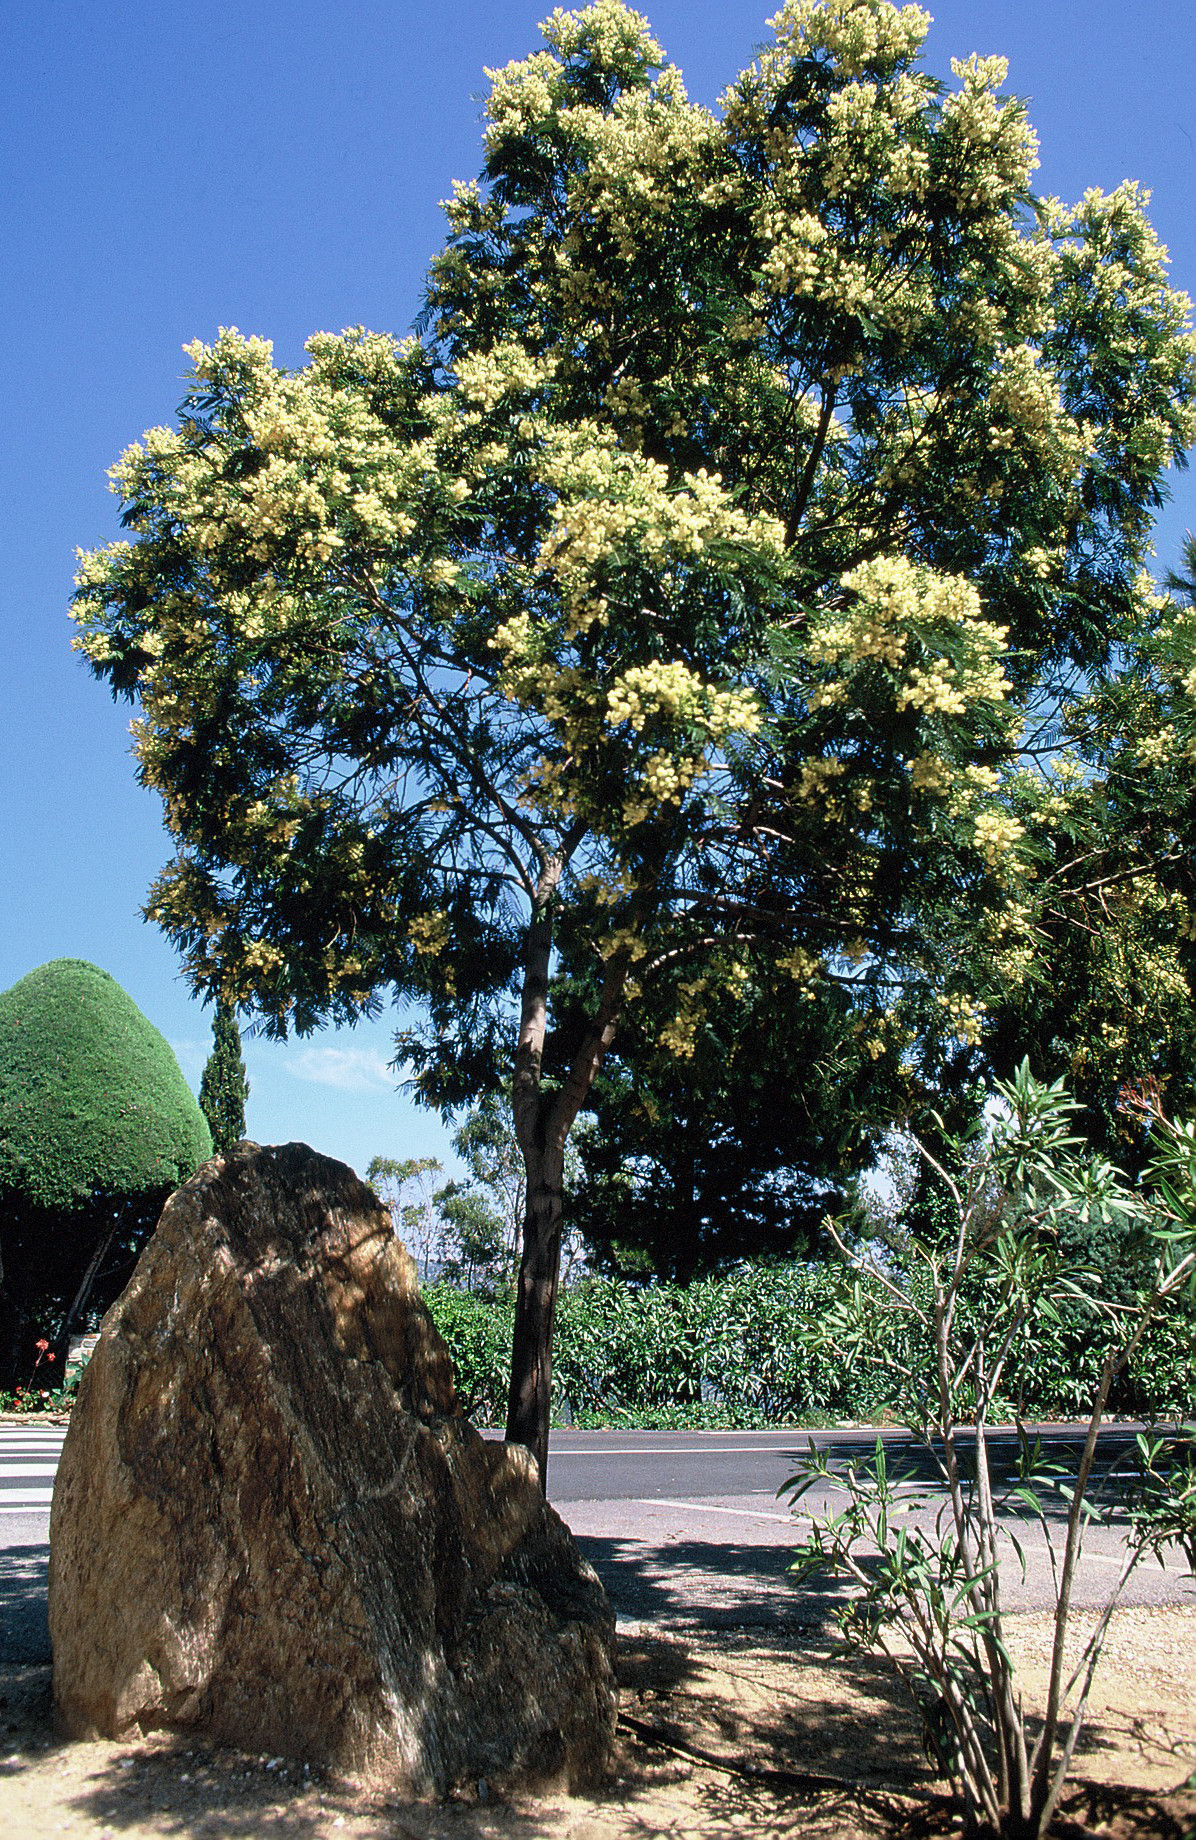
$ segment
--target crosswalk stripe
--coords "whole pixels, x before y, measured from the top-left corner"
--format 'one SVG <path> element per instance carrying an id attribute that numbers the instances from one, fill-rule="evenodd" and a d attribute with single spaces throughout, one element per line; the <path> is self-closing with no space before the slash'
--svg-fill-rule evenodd
<path id="1" fill-rule="evenodd" d="M 0 1426 L 0 1515 L 39 1515 L 48 1512 L 52 1501 L 53 1487 L 40 1485 L 40 1479 L 52 1480 L 56 1473 L 66 1432 L 66 1427 L 28 1427 Z"/>

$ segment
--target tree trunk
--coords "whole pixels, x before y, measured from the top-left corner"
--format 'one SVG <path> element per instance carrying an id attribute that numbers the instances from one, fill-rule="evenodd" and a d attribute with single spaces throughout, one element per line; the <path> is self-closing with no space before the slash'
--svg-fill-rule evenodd
<path id="1" fill-rule="evenodd" d="M 98 1244 L 74 1298 L 64 1316 L 58 1340 L 64 1367 L 69 1345 L 70 1333 L 74 1324 L 83 1314 L 104 1260 L 120 1227 L 124 1208 L 119 1206 L 107 1234 Z"/>
<path id="2" fill-rule="evenodd" d="M 561 1249 L 563 1156 L 560 1150 L 527 1149 L 527 1178 L 524 1230 L 517 1290 L 506 1438 L 527 1445 L 536 1459 L 542 1487 L 546 1487 L 552 1367 L 552 1341 Z"/>
<path id="3" fill-rule="evenodd" d="M 566 857 L 546 860 L 536 891 L 527 934 L 520 1022 L 512 1088 L 512 1116 L 526 1171 L 524 1230 L 517 1289 L 506 1439 L 524 1444 L 535 1456 L 542 1488 L 546 1489 L 554 1317 L 560 1265 L 564 1155 L 566 1140 L 615 1032 L 627 970 L 627 954 L 621 951 L 608 961 L 601 1000 L 558 1092 L 546 1092 L 540 1083 L 547 1030 L 552 934 L 551 908 Z"/>

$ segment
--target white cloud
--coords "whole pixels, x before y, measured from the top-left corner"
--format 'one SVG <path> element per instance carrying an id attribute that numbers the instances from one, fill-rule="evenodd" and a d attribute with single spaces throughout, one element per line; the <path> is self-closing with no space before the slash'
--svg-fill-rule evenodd
<path id="1" fill-rule="evenodd" d="M 343 1047 L 310 1045 L 290 1050 L 282 1062 L 286 1071 L 294 1077 L 307 1082 L 355 1092 L 395 1091 L 403 1073 L 390 1070 L 384 1055 L 367 1047 Z"/>

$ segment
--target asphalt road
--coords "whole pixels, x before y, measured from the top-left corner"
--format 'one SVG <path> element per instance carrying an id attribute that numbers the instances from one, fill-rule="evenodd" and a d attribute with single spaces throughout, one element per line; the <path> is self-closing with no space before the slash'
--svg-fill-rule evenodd
<path id="1" fill-rule="evenodd" d="M 793 1473 L 811 1441 L 829 1451 L 833 1470 L 841 1470 L 875 1450 L 875 1429 L 812 1432 L 688 1433 L 560 1432 L 554 1436 L 549 1461 L 549 1495 L 603 1578 L 622 1619 L 681 1628 L 764 1628 L 822 1620 L 842 1586 L 806 1582 L 798 1592 L 788 1574 L 793 1548 L 812 1517 L 839 1510 L 848 1498 L 841 1484 L 813 1487 L 794 1509 L 776 1493 Z M 1065 1514 L 1061 1503 L 1048 1514 L 1046 1531 L 1018 1510 L 1004 1520 L 1026 1563 L 1007 1540 L 1002 1572 L 1005 1599 L 1010 1608 L 1043 1609 L 1055 1603 L 1048 1535 L 1060 1548 Z M 898 1477 L 899 1513 L 910 1525 L 930 1529 L 943 1499 L 931 1458 L 901 1431 L 884 1431 L 889 1477 Z M 1090 1527 L 1072 1599 L 1078 1607 L 1103 1604 L 1120 1572 L 1125 1521 Z M 1196 1584 L 1180 1565 L 1165 1567 L 1148 1557 L 1132 1575 L 1123 1600 L 1129 1603 L 1196 1602 Z M 1073 1475 L 1084 1440 L 1081 1426 L 1042 1427 L 1043 1443 L 1065 1474 Z M 1133 1446 L 1136 1427 L 1113 1426 L 1102 1433 L 1098 1472 L 1116 1468 Z M 1016 1438 L 997 1434 L 989 1445 L 995 1487 L 1012 1476 L 1017 1450 Z M 1118 1493 L 1115 1479 L 1093 1497 L 1113 1504 Z"/>
<path id="2" fill-rule="evenodd" d="M 900 1470 L 911 1478 L 933 1479 L 934 1466 L 926 1453 L 902 1430 L 849 1429 L 787 1430 L 740 1432 L 555 1431 L 550 1442 L 549 1495 L 554 1502 L 637 1500 L 656 1498 L 767 1494 L 774 1499 L 812 1444 L 829 1451 L 837 1468 L 872 1454 L 878 1435 L 883 1439 L 891 1473 Z M 1052 1457 L 1074 1469 L 1083 1444 L 1086 1426 L 1042 1426 L 1041 1436 Z M 1136 1427 L 1111 1426 L 1102 1433 L 1100 1446 L 1102 1466 L 1133 1446 Z M 990 1433 L 989 1448 L 996 1475 L 1008 1474 L 1018 1451 L 1013 1433 Z"/>
<path id="3" fill-rule="evenodd" d="M 798 1592 L 787 1574 L 793 1547 L 810 1515 L 843 1506 L 842 1487 L 820 1487 L 802 1501 L 797 1519 L 777 1494 L 814 1438 L 839 1468 L 873 1449 L 876 1431 L 784 1431 L 744 1433 L 556 1432 L 551 1443 L 548 1494 L 606 1583 L 623 1624 L 645 1621 L 670 1628 L 773 1628 L 822 1620 L 838 1587 L 805 1585 Z M 61 1432 L 0 1426 L 0 1659 L 32 1661 L 49 1658 L 45 1608 L 49 1502 Z M 1025 1576 L 1011 1546 L 1002 1577 L 1011 1607 L 1040 1608 L 1053 1601 L 1047 1542 L 1039 1526 L 1012 1517 L 1009 1524 L 1026 1556 Z M 1118 1574 L 1123 1533 L 1117 1523 L 1090 1531 L 1075 1595 L 1078 1605 L 1102 1603 Z M 883 1433 L 891 1474 L 901 1472 L 903 1511 L 914 1525 L 930 1524 L 936 1508 L 923 1497 L 933 1468 L 902 1433 Z M 1126 1602 L 1196 1602 L 1191 1575 L 1147 1559 L 1131 1579 Z M 1050 1427 L 1043 1435 L 1061 1464 L 1072 1466 L 1083 1438 L 1077 1427 Z M 1114 1426 L 1102 1437 L 1101 1462 L 1107 1468 L 1133 1440 L 1133 1430 Z M 1013 1439 L 996 1439 L 993 1454 L 998 1481 L 1014 1453 Z M 1056 1537 L 1062 1526 L 1061 1511 L 1052 1518 Z"/>

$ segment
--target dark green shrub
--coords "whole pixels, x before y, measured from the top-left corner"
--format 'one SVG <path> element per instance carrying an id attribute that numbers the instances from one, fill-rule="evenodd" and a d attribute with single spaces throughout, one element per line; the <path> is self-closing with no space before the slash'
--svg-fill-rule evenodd
<path id="1" fill-rule="evenodd" d="M 514 1309 L 509 1301 L 476 1294 L 443 1282 L 425 1286 L 422 1295 L 438 1329 L 450 1349 L 461 1406 L 468 1417 L 482 1424 L 501 1424 L 505 1417 L 509 1382 Z"/>
<path id="2" fill-rule="evenodd" d="M 97 1253 L 103 1255 L 90 1291 L 92 1317 L 119 1293 L 168 1193 L 212 1152 L 209 1129 L 166 1041 L 110 975 L 83 961 L 60 960 L 41 966 L 0 996 L 0 1384 L 23 1376 L 37 1335 L 59 1342 L 68 1312 Z"/>
<path id="3" fill-rule="evenodd" d="M 885 1328 L 893 1364 L 884 1367 L 835 1346 L 833 1336 L 812 1333 L 835 1307 L 837 1277 L 830 1267 L 797 1263 L 751 1267 L 684 1286 L 656 1282 L 636 1288 L 614 1278 L 592 1277 L 561 1291 L 554 1356 L 555 1415 L 582 1424 L 624 1423 L 649 1428 L 729 1428 L 838 1419 L 882 1423 L 924 1398 L 933 1367 L 933 1348 L 912 1317 L 894 1314 Z M 1060 1310 L 1058 1321 L 1037 1321 L 1034 1334 L 1010 1361 L 1005 1390 L 1009 1405 L 1031 1418 L 1074 1417 L 1099 1377 L 1100 1350 L 1092 1335 L 1091 1312 L 1078 1306 Z M 505 1408 L 511 1328 L 510 1301 L 495 1301 L 441 1284 L 429 1287 L 425 1298 L 452 1352 L 465 1411 L 485 1422 L 501 1422 Z M 1181 1301 L 1155 1322 L 1112 1397 L 1112 1409 L 1145 1417 L 1176 1410 L 1191 1411 L 1196 1394 L 1196 1309 Z M 981 1298 L 960 1302 L 960 1333 L 983 1307 Z M 917 1291 L 916 1271 L 903 1280 Z"/>

